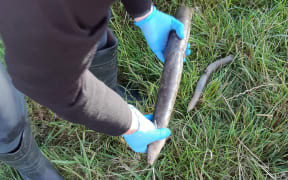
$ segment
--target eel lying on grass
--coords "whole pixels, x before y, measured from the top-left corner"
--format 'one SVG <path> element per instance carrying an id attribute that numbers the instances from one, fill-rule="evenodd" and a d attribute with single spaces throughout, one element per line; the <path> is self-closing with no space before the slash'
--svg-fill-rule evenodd
<path id="1" fill-rule="evenodd" d="M 182 41 L 178 38 L 175 32 L 172 32 L 169 37 L 167 46 L 165 54 L 167 58 L 165 60 L 164 66 L 160 82 L 160 85 L 157 97 L 154 114 L 153 118 L 157 128 L 163 128 L 168 126 L 168 125 L 176 98 L 181 78 L 183 66 L 183 60 L 190 33 L 190 28 L 192 16 L 194 9 L 186 7 L 182 7 L 178 9 L 175 17 L 179 20 L 184 24 L 184 29 L 185 37 Z M 147 154 L 148 158 L 148 162 L 151 166 L 153 164 L 165 143 L 166 139 L 154 142 L 149 145 L 148 146 Z"/>
<path id="2" fill-rule="evenodd" d="M 206 68 L 205 72 L 200 78 L 198 82 L 193 96 L 188 106 L 187 111 L 188 112 L 190 112 L 196 105 L 199 100 L 200 97 L 207 82 L 212 74 L 219 68 L 231 62 L 234 58 L 234 56 L 232 55 L 230 55 L 226 57 L 218 60 L 212 63 Z"/>

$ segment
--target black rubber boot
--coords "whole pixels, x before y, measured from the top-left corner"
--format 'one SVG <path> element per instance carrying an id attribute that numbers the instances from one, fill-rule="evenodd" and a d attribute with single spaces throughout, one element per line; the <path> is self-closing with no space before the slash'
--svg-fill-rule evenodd
<path id="1" fill-rule="evenodd" d="M 89 69 L 97 78 L 103 82 L 117 93 L 123 98 L 126 100 L 131 101 L 141 101 L 141 98 L 137 90 L 132 90 L 128 87 L 117 84 L 117 74 L 118 70 L 117 63 L 118 56 L 117 55 L 118 41 L 111 30 L 107 28 L 107 30 L 104 34 L 100 40 L 98 44 L 98 49 L 92 61 L 91 65 Z"/>
<path id="2" fill-rule="evenodd" d="M 43 155 L 38 147 L 32 134 L 27 113 L 24 97 L 21 93 L 14 88 L 10 80 L 1 63 L 0 64 L 0 132 L 0 160 L 14 168 L 16 168 L 19 173 L 24 180 L 63 180 L 63 179 L 56 170 Z"/>
<path id="3" fill-rule="evenodd" d="M 112 89 L 115 89 L 117 85 L 117 70 L 118 72 L 117 63 L 117 53 L 118 41 L 110 29 L 108 29 L 103 35 L 99 41 L 98 46 L 97 52 L 96 52 L 89 69 L 97 78 L 103 82 L 109 87 Z"/>

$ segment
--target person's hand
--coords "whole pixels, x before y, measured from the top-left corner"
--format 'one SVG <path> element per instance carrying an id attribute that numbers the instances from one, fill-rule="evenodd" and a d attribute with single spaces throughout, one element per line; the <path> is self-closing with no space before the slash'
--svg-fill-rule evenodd
<path id="1" fill-rule="evenodd" d="M 151 116 L 153 115 L 145 115 L 145 116 L 140 112 L 133 106 L 129 104 L 132 114 L 132 123 L 133 125 L 133 121 L 138 123 L 138 126 L 134 126 L 136 127 L 136 132 L 131 133 L 133 134 L 125 133 L 123 136 L 128 145 L 130 146 L 133 151 L 142 153 L 146 153 L 147 149 L 147 145 L 148 145 L 153 142 L 156 141 L 166 138 L 171 134 L 170 129 L 166 128 L 157 129 L 153 123 L 151 121 L 153 117 Z M 130 128 L 129 132 L 132 129 Z"/>
<path id="2" fill-rule="evenodd" d="M 174 17 L 157 10 L 154 6 L 153 9 L 148 16 L 146 14 L 144 19 L 135 19 L 135 25 L 139 27 L 140 27 L 141 30 L 149 46 L 154 53 L 158 58 L 160 61 L 164 63 L 165 58 L 164 53 L 168 39 L 169 34 L 171 30 L 175 30 L 177 35 L 180 39 L 184 39 L 184 25 Z M 186 51 L 185 53 L 187 57 L 191 52 L 190 49 L 189 51 L 190 46 L 188 42 Z M 185 62 L 185 57 L 184 60 Z"/>

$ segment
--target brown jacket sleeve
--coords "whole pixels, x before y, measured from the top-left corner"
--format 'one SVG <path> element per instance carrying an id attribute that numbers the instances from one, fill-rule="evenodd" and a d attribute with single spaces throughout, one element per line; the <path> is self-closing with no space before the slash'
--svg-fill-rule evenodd
<path id="1" fill-rule="evenodd" d="M 96 43 L 99 38 L 107 26 L 108 19 L 107 11 L 113 1 L 91 0 L 87 1 L 85 6 L 95 7 L 95 11 L 91 10 L 90 19 L 85 22 L 81 17 L 81 10 L 76 14 L 69 1 L 59 0 L 40 1 L 30 0 L 0 0 L 0 31 L 6 50 L 5 58 L 8 67 L 8 71 L 12 78 L 14 84 L 19 90 L 39 103 L 48 107 L 62 117 L 72 122 L 82 124 L 96 131 L 112 135 L 120 135 L 127 131 L 131 123 L 131 113 L 126 102 L 119 96 L 97 79 L 87 70 L 96 47 Z"/>

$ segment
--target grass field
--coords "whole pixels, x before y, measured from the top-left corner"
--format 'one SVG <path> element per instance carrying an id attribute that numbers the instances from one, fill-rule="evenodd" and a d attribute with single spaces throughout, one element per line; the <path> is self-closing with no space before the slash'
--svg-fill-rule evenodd
<path id="1" fill-rule="evenodd" d="M 168 0 L 155 0 L 155 5 L 161 10 L 167 13 L 174 14 L 178 6 L 182 3 L 191 6 L 199 6 L 201 11 L 194 15 L 191 30 L 190 42 L 192 52 L 184 66 L 182 80 L 171 121 L 169 127 L 173 132 L 156 164 L 152 168 L 146 164 L 146 155 L 134 153 L 127 146 L 121 137 L 112 137 L 96 133 L 79 125 L 74 125 L 59 118 L 45 108 L 28 99 L 28 107 L 36 139 L 42 151 L 57 168 L 66 179 L 280 179 L 288 179 L 288 89 L 286 79 L 288 79 L 288 0 L 225 0 L 221 1 L 199 0 L 192 1 Z M 137 103 L 137 107 L 144 113 L 153 113 L 161 71 L 163 66 L 156 58 L 148 48 L 140 31 L 136 28 L 121 4 L 117 3 L 113 9 L 113 15 L 110 25 L 119 39 L 119 61 L 120 71 L 119 76 L 122 83 L 129 83 L 147 97 L 143 105 Z M 220 70 L 212 76 L 196 108 L 190 114 L 185 111 L 191 98 L 198 79 L 209 63 L 229 54 L 236 55 L 234 62 Z M 17 178 L 17 173 L 12 169 L 2 164 L 0 168 L 0 179 Z M 0 46 L 0 58 L 4 55 L 3 46 Z"/>

